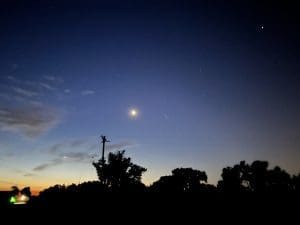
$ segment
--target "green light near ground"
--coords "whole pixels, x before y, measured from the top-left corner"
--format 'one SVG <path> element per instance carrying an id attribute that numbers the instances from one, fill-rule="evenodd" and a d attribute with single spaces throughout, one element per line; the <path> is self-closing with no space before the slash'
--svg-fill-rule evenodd
<path id="1" fill-rule="evenodd" d="M 12 197 L 10 197 L 9 201 L 11 204 L 15 204 L 16 203 L 16 199 L 13 195 Z"/>

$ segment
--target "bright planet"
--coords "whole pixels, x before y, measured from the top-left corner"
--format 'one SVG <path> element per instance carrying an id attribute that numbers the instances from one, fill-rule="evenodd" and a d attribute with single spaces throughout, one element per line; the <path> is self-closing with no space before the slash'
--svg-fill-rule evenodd
<path id="1" fill-rule="evenodd" d="M 138 116 L 138 110 L 136 109 L 130 109 L 129 113 L 130 117 L 135 118 Z"/>

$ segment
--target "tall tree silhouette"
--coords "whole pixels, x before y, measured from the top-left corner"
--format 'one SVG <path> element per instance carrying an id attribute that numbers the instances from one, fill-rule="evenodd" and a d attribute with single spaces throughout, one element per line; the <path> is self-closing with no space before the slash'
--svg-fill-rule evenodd
<path id="1" fill-rule="evenodd" d="M 109 153 L 107 162 L 101 159 L 97 162 L 93 164 L 96 169 L 98 177 L 101 183 L 102 183 L 108 188 L 113 191 L 120 190 L 130 190 L 135 191 L 145 186 L 141 182 L 142 175 L 146 170 L 146 169 L 138 165 L 132 163 L 130 158 L 125 157 L 125 151 L 119 151 L 115 153 Z"/>

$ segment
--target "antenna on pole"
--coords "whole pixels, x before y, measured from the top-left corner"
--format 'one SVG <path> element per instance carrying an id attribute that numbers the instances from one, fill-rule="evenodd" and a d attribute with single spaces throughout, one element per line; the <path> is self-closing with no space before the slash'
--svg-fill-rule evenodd
<path id="1" fill-rule="evenodd" d="M 102 146 L 102 156 L 101 160 L 104 164 L 105 158 L 104 159 L 105 146 L 106 141 L 107 142 L 111 142 L 105 138 L 107 137 L 102 135 L 101 134 L 101 138 L 102 142 L 101 140 Z"/>

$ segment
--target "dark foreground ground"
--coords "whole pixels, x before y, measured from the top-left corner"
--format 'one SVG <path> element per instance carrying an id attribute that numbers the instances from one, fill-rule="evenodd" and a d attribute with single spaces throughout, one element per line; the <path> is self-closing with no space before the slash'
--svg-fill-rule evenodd
<path id="1" fill-rule="evenodd" d="M 130 224 L 134 223 L 139 224 L 178 224 L 182 225 L 189 224 L 266 224 L 298 224 L 299 218 L 299 197 L 294 195 L 233 195 L 211 194 L 200 195 L 198 194 L 163 194 L 145 193 L 143 194 L 108 194 L 104 196 L 97 196 L 86 198 L 86 196 L 73 196 L 56 199 L 42 200 L 34 197 L 28 205 L 20 206 L 10 206 L 0 210 L 1 219 L 5 217 L 27 224 L 27 221 L 36 221 L 40 224 L 60 224 L 64 223 L 69 224 Z"/>
<path id="2" fill-rule="evenodd" d="M 219 213 L 228 213 L 234 215 L 238 213 L 246 214 L 251 212 L 262 213 L 269 211 L 273 212 L 274 217 L 278 213 L 289 211 L 290 215 L 294 213 L 298 215 L 300 206 L 300 200 L 299 195 L 293 194 L 269 194 L 265 195 L 251 194 L 222 194 L 218 193 L 210 194 L 183 194 L 176 193 L 172 194 L 144 193 L 123 193 L 107 193 L 102 195 L 98 195 L 86 194 L 88 195 L 75 194 L 67 196 L 53 196 L 46 198 L 33 197 L 27 205 L 1 205 L 1 210 L 5 209 L 9 211 L 21 210 L 28 211 L 45 211 L 52 210 L 58 212 L 62 212 L 76 210 L 84 211 L 89 210 L 93 211 L 95 210 L 102 214 L 107 213 L 115 212 L 116 216 L 127 212 L 131 215 L 138 215 L 145 212 L 155 212 L 158 214 L 169 211 L 173 214 L 194 211 L 201 215 L 214 212 Z"/>

